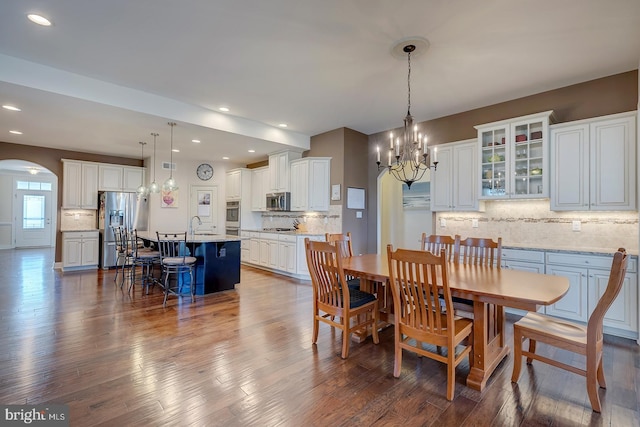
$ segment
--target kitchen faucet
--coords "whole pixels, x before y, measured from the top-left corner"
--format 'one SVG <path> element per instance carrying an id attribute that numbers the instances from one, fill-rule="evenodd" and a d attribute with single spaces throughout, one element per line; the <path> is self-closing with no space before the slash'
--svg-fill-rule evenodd
<path id="1" fill-rule="evenodd" d="M 190 225 L 189 223 L 190 231 L 190 235 L 194 236 L 193 220 L 196 219 L 198 220 L 198 225 L 202 225 L 202 222 L 200 217 L 196 215 L 190 219 Z"/>

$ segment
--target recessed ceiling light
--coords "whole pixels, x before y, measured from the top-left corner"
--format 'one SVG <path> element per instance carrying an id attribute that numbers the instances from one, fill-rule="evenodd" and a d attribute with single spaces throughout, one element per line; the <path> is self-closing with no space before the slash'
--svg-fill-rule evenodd
<path id="1" fill-rule="evenodd" d="M 251 149 L 249 149 L 248 152 L 251 153 L 255 153 L 255 150 Z"/>
<path id="2" fill-rule="evenodd" d="M 228 107 L 220 107 L 219 110 L 225 112 L 226 112 L 230 111 Z"/>
<path id="3" fill-rule="evenodd" d="M 192 142 L 195 143 L 201 143 L 201 141 L 197 139 L 193 139 Z"/>
<path id="4" fill-rule="evenodd" d="M 12 105 L 3 105 L 2 107 L 5 109 L 12 111 L 21 111 L 21 109 Z"/>
<path id="5" fill-rule="evenodd" d="M 36 14 L 28 14 L 27 16 L 30 21 L 39 25 L 44 26 L 50 26 L 53 24 L 48 19 L 40 15 Z"/>
<path id="6" fill-rule="evenodd" d="M 229 157 L 225 156 L 223 156 L 222 159 L 225 160 L 229 160 Z"/>
<path id="7" fill-rule="evenodd" d="M 277 126 L 284 128 L 288 127 L 286 126 L 288 125 L 284 123 L 281 123 Z"/>
<path id="8" fill-rule="evenodd" d="M 176 148 L 172 149 L 172 152 L 178 153 L 181 151 L 178 149 L 174 149 Z"/>
<path id="9" fill-rule="evenodd" d="M 16 130 L 10 130 L 9 132 L 13 134 L 20 135 L 24 134 L 20 131 Z"/>

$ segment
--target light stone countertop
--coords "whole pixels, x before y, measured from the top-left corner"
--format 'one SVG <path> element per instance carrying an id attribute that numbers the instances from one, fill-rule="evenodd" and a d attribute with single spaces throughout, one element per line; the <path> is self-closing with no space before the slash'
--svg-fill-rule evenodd
<path id="1" fill-rule="evenodd" d="M 231 242 L 243 240 L 238 236 L 234 236 L 210 233 L 195 233 L 192 235 L 187 233 L 187 243 L 210 243 Z M 139 238 L 146 239 L 152 241 L 157 241 L 157 236 L 155 232 L 152 233 L 148 232 L 138 232 L 137 234 Z"/>
<path id="2" fill-rule="evenodd" d="M 607 255 L 612 256 L 616 252 L 618 248 L 598 248 L 586 247 L 582 248 L 558 247 L 541 247 L 543 246 L 536 247 L 529 245 L 525 246 L 509 245 L 502 245 L 503 249 L 509 249 L 530 250 L 534 251 L 557 252 L 587 255 Z M 638 253 L 631 251 L 627 251 L 630 256 L 638 256 Z"/>

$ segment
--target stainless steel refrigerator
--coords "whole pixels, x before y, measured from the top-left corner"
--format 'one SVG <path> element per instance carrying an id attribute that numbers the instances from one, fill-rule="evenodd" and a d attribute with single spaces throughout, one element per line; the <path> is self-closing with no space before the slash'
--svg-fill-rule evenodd
<path id="1" fill-rule="evenodd" d="M 113 192 L 99 192 L 98 227 L 100 231 L 100 267 L 104 269 L 116 266 L 115 241 L 115 237 L 112 227 L 117 226 L 123 226 L 129 230 L 146 231 L 148 228 L 148 219 L 149 213 L 148 200 L 148 196 L 141 196 L 135 193 Z"/>

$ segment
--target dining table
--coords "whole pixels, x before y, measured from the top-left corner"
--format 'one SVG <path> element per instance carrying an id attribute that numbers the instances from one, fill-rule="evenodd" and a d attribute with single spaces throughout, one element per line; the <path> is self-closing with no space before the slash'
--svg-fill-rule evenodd
<path id="1" fill-rule="evenodd" d="M 569 282 L 566 277 L 495 267 L 448 262 L 447 266 L 448 280 L 452 296 L 472 301 L 473 321 L 473 347 L 469 373 L 467 377 L 467 387 L 482 391 L 494 370 L 510 351 L 509 347 L 505 342 L 505 325 L 504 306 L 530 311 L 537 311 L 540 307 L 553 304 L 562 298 L 569 289 Z M 349 257 L 342 260 L 342 265 L 346 274 L 361 278 L 361 288 L 370 291 L 376 290 L 382 320 L 393 324 L 393 306 L 389 284 L 389 274 L 387 254 L 383 254 L 368 254 Z"/>

